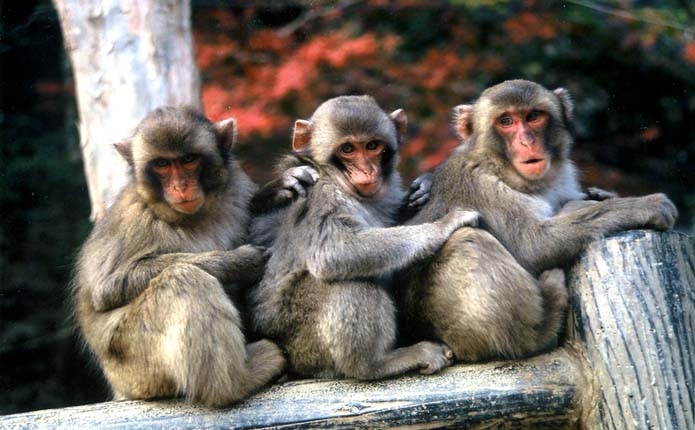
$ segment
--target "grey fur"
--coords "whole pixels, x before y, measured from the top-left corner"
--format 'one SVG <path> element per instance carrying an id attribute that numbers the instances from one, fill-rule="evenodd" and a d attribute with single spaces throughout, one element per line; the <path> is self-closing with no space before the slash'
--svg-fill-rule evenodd
<path id="1" fill-rule="evenodd" d="M 393 349 L 396 334 L 395 309 L 390 295 L 391 277 L 395 270 L 432 255 L 458 227 L 476 224 L 478 214 L 454 210 L 440 220 L 416 226 L 393 226 L 396 215 L 404 200 L 399 174 L 395 172 L 397 153 L 390 154 L 384 188 L 375 197 L 363 198 L 353 192 L 344 173 L 331 156 L 345 135 L 372 139 L 376 136 L 399 142 L 393 120 L 377 106 L 373 99 L 365 97 L 341 97 L 325 102 L 312 117 L 310 127 L 320 139 L 312 137 L 304 163 L 313 163 L 319 171 L 319 179 L 304 198 L 299 198 L 283 213 L 264 277 L 251 296 L 255 330 L 283 345 L 288 355 L 290 370 L 298 374 L 319 377 L 352 377 L 362 379 L 382 378 L 417 369 L 424 373 L 432 373 L 450 364 L 450 351 L 442 344 L 425 342 L 399 349 Z M 343 129 L 333 125 L 354 124 Z"/>

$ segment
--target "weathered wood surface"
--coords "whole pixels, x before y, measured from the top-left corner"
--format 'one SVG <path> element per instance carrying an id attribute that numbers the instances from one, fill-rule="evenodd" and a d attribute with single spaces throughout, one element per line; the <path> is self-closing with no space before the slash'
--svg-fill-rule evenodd
<path id="1" fill-rule="evenodd" d="M 296 429 L 323 428 L 379 428 L 400 427 L 423 428 L 514 429 L 568 429 L 577 418 L 575 380 L 579 372 L 576 359 L 563 348 L 552 353 L 522 361 L 453 366 L 440 374 L 430 376 L 408 375 L 387 381 L 371 382 L 301 380 L 277 384 L 234 407 L 222 410 L 213 410 L 184 404 L 178 401 L 143 402 L 139 401 L 112 402 L 60 409 L 39 411 L 0 417 L 0 429 L 15 429 L 237 429 L 277 427 Z"/>
<path id="2" fill-rule="evenodd" d="M 573 322 L 570 326 L 570 336 L 582 344 L 594 384 L 584 404 L 584 429 L 695 429 L 695 258 L 692 239 L 685 235 L 673 232 L 659 232 L 638 230 L 623 233 L 592 244 L 572 270 L 570 277 Z"/>

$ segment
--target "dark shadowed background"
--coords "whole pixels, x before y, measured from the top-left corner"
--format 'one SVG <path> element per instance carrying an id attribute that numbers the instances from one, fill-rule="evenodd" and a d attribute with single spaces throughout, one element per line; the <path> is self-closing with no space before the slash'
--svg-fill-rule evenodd
<path id="1" fill-rule="evenodd" d="M 248 173 L 259 183 L 266 179 L 272 158 L 289 147 L 292 124 L 296 118 L 307 118 L 321 101 L 339 94 L 371 93 L 387 111 L 404 108 L 409 118 L 409 139 L 404 146 L 401 167 L 407 180 L 437 165 L 457 145 L 450 127 L 450 109 L 457 104 L 472 102 L 483 89 L 504 79 L 523 78 L 537 81 L 552 89 L 561 85 L 571 92 L 576 102 L 577 144 L 574 153 L 584 183 L 631 195 L 664 191 L 675 201 L 681 214 L 677 228 L 693 235 L 695 203 L 695 5 L 690 1 L 528 1 L 522 2 L 458 0 L 428 2 L 379 0 L 330 2 L 267 2 L 192 0 L 197 62 L 203 78 L 202 98 L 207 115 L 214 120 L 234 115 L 240 123 L 240 156 Z M 49 0 L 0 1 L 0 414 L 106 400 L 108 394 L 96 368 L 88 362 L 72 332 L 67 301 L 67 287 L 74 255 L 90 228 L 88 195 L 81 165 L 74 94 L 69 63 L 64 53 L 57 15 Z"/>

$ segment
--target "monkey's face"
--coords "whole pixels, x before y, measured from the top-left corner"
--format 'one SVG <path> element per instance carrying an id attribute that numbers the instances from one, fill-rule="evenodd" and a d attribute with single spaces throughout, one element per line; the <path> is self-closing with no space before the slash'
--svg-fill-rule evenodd
<path id="1" fill-rule="evenodd" d="M 545 131 L 548 125 L 549 116 L 547 112 L 533 108 L 513 108 L 504 111 L 495 119 L 493 127 L 505 142 L 507 155 L 514 169 L 524 178 L 528 180 L 537 180 L 543 177 L 550 170 L 552 157 L 548 150 L 545 141 Z"/>
<path id="2" fill-rule="evenodd" d="M 332 168 L 337 168 L 342 174 L 339 178 L 342 187 L 347 191 L 361 197 L 373 199 L 379 199 L 384 193 L 397 165 L 397 152 L 408 122 L 403 111 L 399 109 L 387 115 L 370 96 L 341 96 L 329 100 L 320 105 L 309 120 L 296 120 L 294 129 L 292 147 L 296 153 L 309 155 L 317 164 Z"/>
<path id="3" fill-rule="evenodd" d="M 382 167 L 383 157 L 386 151 L 387 146 L 383 141 L 377 140 L 351 140 L 343 143 L 338 146 L 334 154 L 335 157 L 342 166 L 349 183 L 357 194 L 363 197 L 371 197 L 375 195 L 380 191 L 384 184 L 384 173 Z"/>
<path id="4" fill-rule="evenodd" d="M 198 211 L 205 201 L 205 196 L 199 180 L 201 168 L 201 156 L 194 154 L 187 154 L 180 157 L 160 157 L 155 159 L 150 162 L 150 167 L 161 187 L 164 200 L 175 210 L 181 213 L 188 214 L 192 214 Z"/>

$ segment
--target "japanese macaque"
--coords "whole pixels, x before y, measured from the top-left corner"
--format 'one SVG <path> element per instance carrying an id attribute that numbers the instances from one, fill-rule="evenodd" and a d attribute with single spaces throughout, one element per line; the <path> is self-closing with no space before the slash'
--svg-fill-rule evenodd
<path id="1" fill-rule="evenodd" d="M 434 254 L 459 227 L 473 225 L 477 222 L 477 213 L 453 209 L 436 221 L 419 225 L 392 227 L 405 195 L 397 170 L 398 152 L 406 127 L 406 117 L 401 109 L 387 115 L 370 96 L 345 96 L 331 99 L 320 105 L 309 120 L 296 120 L 292 145 L 299 165 L 312 165 L 320 173 L 316 183 L 308 189 L 306 197 L 299 197 L 284 211 L 263 279 L 250 296 L 254 329 L 281 344 L 287 353 L 290 372 L 300 375 L 328 378 L 378 379 L 414 370 L 429 374 L 451 364 L 451 351 L 441 343 L 425 341 L 394 350 L 396 331 L 395 308 L 389 293 L 393 271 Z"/>
<path id="2" fill-rule="evenodd" d="M 459 361 L 474 361 L 495 358 L 517 358 L 537 353 L 551 344 L 561 324 L 567 296 L 563 272 L 559 270 L 573 261 L 588 243 L 610 233 L 633 228 L 667 229 L 673 226 L 678 211 L 664 194 L 633 198 L 619 198 L 595 188 L 584 194 L 579 187 L 575 168 L 568 157 L 573 141 L 570 131 L 573 105 L 565 89 L 548 90 L 533 82 L 514 79 L 487 89 L 474 105 L 460 105 L 454 109 L 456 131 L 464 142 L 434 173 L 430 200 L 410 222 L 414 224 L 430 222 L 456 206 L 480 212 L 483 229 L 463 229 L 455 233 L 438 254 L 424 264 L 414 265 L 400 275 L 407 285 L 401 298 L 406 322 L 417 328 L 418 337 L 441 340 L 450 346 Z M 588 198 L 602 200 L 589 203 L 580 201 Z"/>
<path id="3" fill-rule="evenodd" d="M 79 254 L 74 281 L 74 293 L 76 318 L 86 344 L 96 357 L 117 399 L 143 399 L 182 396 L 191 401 L 217 407 L 238 401 L 270 382 L 284 370 L 285 358 L 276 344 L 265 340 L 246 345 L 238 310 L 230 298 L 239 286 L 259 280 L 267 257 L 264 250 L 245 244 L 249 217 L 247 208 L 255 187 L 238 165 L 231 152 L 235 139 L 235 121 L 230 119 L 213 124 L 191 107 L 164 107 L 153 111 L 140 123 L 131 139 L 115 146 L 131 167 L 132 178 L 113 205 L 97 223 Z"/>

